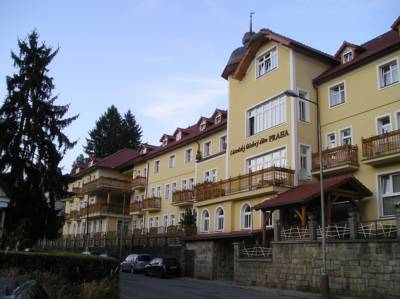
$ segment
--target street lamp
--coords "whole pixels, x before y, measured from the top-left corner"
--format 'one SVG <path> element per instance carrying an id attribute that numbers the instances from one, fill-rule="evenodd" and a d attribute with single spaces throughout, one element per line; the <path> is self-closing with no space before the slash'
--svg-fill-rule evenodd
<path id="1" fill-rule="evenodd" d="M 316 102 L 310 100 L 298 94 L 292 90 L 287 90 L 283 93 L 287 96 L 298 98 L 315 105 L 317 109 L 317 138 L 319 158 L 320 185 L 321 216 L 322 236 L 322 270 L 320 284 L 320 290 L 323 295 L 329 294 L 329 283 L 328 276 L 326 270 L 326 249 L 325 226 L 325 206 L 324 197 L 323 174 L 323 170 L 322 147 L 321 128 L 320 113 L 320 109 L 318 101 Z"/>

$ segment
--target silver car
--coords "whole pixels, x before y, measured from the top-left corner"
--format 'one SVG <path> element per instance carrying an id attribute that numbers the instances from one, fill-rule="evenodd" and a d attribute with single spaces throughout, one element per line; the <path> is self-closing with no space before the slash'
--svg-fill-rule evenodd
<path id="1" fill-rule="evenodd" d="M 131 254 L 126 257 L 126 259 L 120 264 L 121 268 L 121 271 L 124 271 L 134 273 L 142 272 L 144 271 L 144 267 L 149 263 L 152 258 L 151 255 L 147 254 Z"/>

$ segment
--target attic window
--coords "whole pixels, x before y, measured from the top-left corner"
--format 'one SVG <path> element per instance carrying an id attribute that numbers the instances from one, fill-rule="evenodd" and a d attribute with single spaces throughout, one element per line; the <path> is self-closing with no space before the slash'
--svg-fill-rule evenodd
<path id="1" fill-rule="evenodd" d="M 178 131 L 176 135 L 176 140 L 179 141 L 182 137 L 182 132 L 180 131 Z"/>
<path id="2" fill-rule="evenodd" d="M 215 118 L 215 124 L 219 124 L 221 121 L 222 117 L 221 113 L 218 113 Z"/>
<path id="3" fill-rule="evenodd" d="M 89 167 L 93 166 L 93 161 L 92 159 L 89 163 Z"/>
<path id="4" fill-rule="evenodd" d="M 201 132 L 205 130 L 206 128 L 206 121 L 202 121 L 200 125 L 199 129 Z"/>
<path id="5" fill-rule="evenodd" d="M 145 146 L 143 149 L 142 147 L 141 154 L 146 154 L 147 153 L 147 149 Z"/>
<path id="6" fill-rule="evenodd" d="M 345 63 L 350 62 L 353 58 L 353 54 L 352 50 L 347 50 L 347 51 L 343 53 L 343 63 Z"/>
<path id="7" fill-rule="evenodd" d="M 168 142 L 168 138 L 166 136 L 162 141 L 162 146 L 166 146 Z"/>

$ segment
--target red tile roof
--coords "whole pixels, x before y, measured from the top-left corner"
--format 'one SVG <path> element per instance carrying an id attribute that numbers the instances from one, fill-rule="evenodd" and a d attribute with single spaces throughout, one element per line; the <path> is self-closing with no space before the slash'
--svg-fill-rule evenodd
<path id="1" fill-rule="evenodd" d="M 295 188 L 289 190 L 280 194 L 272 199 L 268 199 L 253 207 L 253 209 L 257 210 L 262 209 L 274 209 L 285 206 L 290 205 L 303 204 L 320 197 L 320 182 L 318 181 L 307 184 L 301 185 Z M 351 188 L 359 193 L 363 197 L 372 195 L 371 191 L 353 176 L 344 176 L 340 176 L 329 178 L 324 180 L 324 194 L 336 188 L 341 187 L 347 185 Z"/>
<path id="2" fill-rule="evenodd" d="M 376 59 L 392 52 L 400 48 L 400 34 L 393 30 L 391 30 L 359 46 L 361 47 L 364 51 L 355 56 L 353 60 L 344 64 L 340 64 L 331 68 L 330 68 L 313 80 L 314 83 L 318 85 L 323 83 L 331 79 L 341 75 L 372 61 Z"/>

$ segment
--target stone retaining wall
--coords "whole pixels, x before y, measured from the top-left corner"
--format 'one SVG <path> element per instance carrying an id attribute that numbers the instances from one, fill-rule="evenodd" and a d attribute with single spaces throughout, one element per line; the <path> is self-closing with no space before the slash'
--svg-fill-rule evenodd
<path id="1" fill-rule="evenodd" d="M 365 298 L 377 299 L 382 298 L 400 298 L 400 240 L 355 240 L 327 241 L 327 272 L 329 276 L 330 288 L 333 293 L 350 295 Z M 289 242 L 272 242 L 273 259 L 239 259 L 239 244 L 235 243 L 234 266 L 234 281 L 239 284 L 263 286 L 274 288 L 290 289 L 319 292 L 321 268 L 321 244 L 317 241 L 297 241 Z"/>

